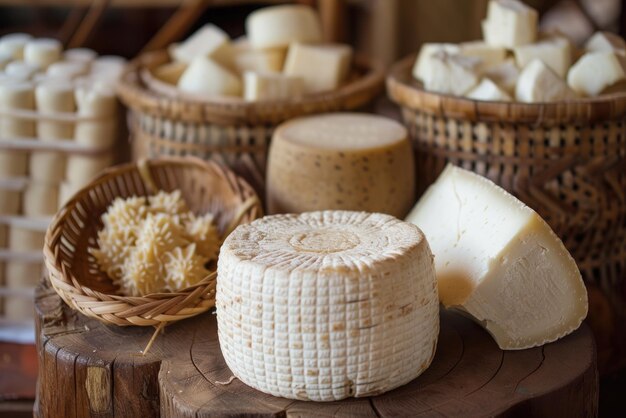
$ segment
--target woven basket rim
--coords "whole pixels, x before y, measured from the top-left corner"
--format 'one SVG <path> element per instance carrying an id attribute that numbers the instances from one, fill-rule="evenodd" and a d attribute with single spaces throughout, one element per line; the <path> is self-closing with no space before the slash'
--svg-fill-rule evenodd
<path id="1" fill-rule="evenodd" d="M 622 119 L 626 117 L 626 92 L 604 95 L 596 97 L 556 102 L 536 103 L 481 101 L 459 96 L 427 91 L 412 77 L 411 70 L 417 54 L 413 53 L 393 64 L 386 78 L 386 85 L 388 97 L 399 106 L 440 116 L 473 121 L 543 124 L 595 123 L 609 120 Z"/>
<path id="2" fill-rule="evenodd" d="M 169 293 L 155 293 L 142 296 L 127 296 L 102 292 L 80 283 L 62 263 L 59 246 L 53 243 L 61 233 L 66 222 L 76 207 L 82 196 L 89 193 L 96 185 L 107 183 L 123 174 L 138 168 L 138 163 L 127 163 L 108 168 L 82 188 L 64 205 L 54 217 L 46 232 L 43 252 L 50 282 L 52 286 L 62 299 L 72 308 L 84 314 L 106 323 L 124 326 L 129 325 L 154 326 L 187 318 L 204 312 L 214 306 L 214 299 L 202 297 L 215 292 L 215 272 L 194 285 Z M 259 199 L 250 185 L 225 166 L 212 161 L 205 161 L 196 157 L 163 157 L 145 161 L 148 166 L 185 165 L 195 166 L 213 175 L 223 174 L 225 181 L 242 202 L 252 202 L 243 213 L 254 219 L 256 214 L 261 217 L 262 211 Z M 129 316 L 117 314 L 139 310 L 143 306 L 149 306 L 149 310 Z M 108 312 L 107 307 L 115 305 L 114 311 Z M 89 305 L 89 310 L 82 306 L 86 301 Z M 159 312 L 159 307 L 167 306 L 163 312 Z M 191 299 L 193 304 L 185 303 Z M 103 312 L 94 314 L 94 310 Z"/>
<path id="3" fill-rule="evenodd" d="M 228 124 L 265 123 L 275 124 L 277 120 L 285 120 L 295 116 L 313 113 L 322 113 L 334 103 L 346 103 L 351 109 L 365 105 L 384 88 L 384 69 L 383 64 L 360 55 L 355 56 L 354 67 L 363 74 L 333 91 L 307 95 L 296 99 L 269 101 L 246 101 L 242 98 L 218 97 L 207 99 L 180 97 L 172 97 L 151 89 L 145 83 L 141 74 L 143 70 L 169 61 L 169 54 L 164 50 L 143 53 L 129 64 L 117 85 L 119 99 L 130 109 L 161 117 L 194 122 L 208 122 Z"/>

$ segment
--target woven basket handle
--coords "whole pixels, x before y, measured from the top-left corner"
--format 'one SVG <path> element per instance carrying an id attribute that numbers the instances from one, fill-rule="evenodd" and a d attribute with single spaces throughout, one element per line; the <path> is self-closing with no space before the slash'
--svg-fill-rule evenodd
<path id="1" fill-rule="evenodd" d="M 147 190 L 148 194 L 155 194 L 158 192 L 158 188 L 155 183 L 150 171 L 147 159 L 142 159 L 137 162 L 138 171 Z"/>

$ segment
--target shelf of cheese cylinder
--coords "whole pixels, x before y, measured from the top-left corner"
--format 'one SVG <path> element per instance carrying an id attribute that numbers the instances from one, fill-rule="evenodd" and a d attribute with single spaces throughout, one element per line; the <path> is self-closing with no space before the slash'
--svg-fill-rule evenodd
<path id="1" fill-rule="evenodd" d="M 311 213 L 269 216 L 237 228 L 224 242 L 219 255 L 216 301 L 219 341 L 224 358 L 232 373 L 243 382 L 265 393 L 294 399 L 328 401 L 379 394 L 407 383 L 422 373 L 430 364 L 434 356 L 439 328 L 438 301 L 431 253 L 422 233 L 414 226 L 388 215 L 343 211 L 324 211 Z"/>
<path id="2" fill-rule="evenodd" d="M 489 331 L 502 349 L 523 349 L 551 342 L 577 329 L 587 314 L 587 293 L 578 268 L 561 241 L 537 213 L 487 179 L 457 167 L 449 165 L 425 193 L 406 219 L 422 229 L 434 254 L 440 300 L 448 308 L 456 309 L 469 315 Z"/>
<path id="3" fill-rule="evenodd" d="M 279 126 L 275 132 L 269 149 L 266 201 L 269 213 L 300 213 L 314 210 L 333 209 L 356 210 L 386 213 L 402 218 L 414 203 L 415 183 L 413 154 L 406 129 L 395 121 L 379 116 L 354 113 L 332 113 L 293 119 Z"/>
<path id="4" fill-rule="evenodd" d="M 422 82 L 425 90 L 486 101 L 515 101 L 533 103 L 573 100 L 618 92 L 626 91 L 626 42 L 618 36 L 607 32 L 598 32 L 587 41 L 583 50 L 576 49 L 564 35 L 557 33 L 539 33 L 537 29 L 537 12 L 517 0 L 490 0 L 487 18 L 483 23 L 483 41 L 464 42 L 459 44 L 441 43 L 428 43 L 423 45 L 413 67 L 413 77 Z M 518 76 L 525 73 L 523 79 Z"/>

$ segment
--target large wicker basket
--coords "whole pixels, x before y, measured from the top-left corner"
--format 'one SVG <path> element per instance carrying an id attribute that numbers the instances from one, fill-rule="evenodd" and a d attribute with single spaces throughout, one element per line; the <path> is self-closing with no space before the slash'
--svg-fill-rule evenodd
<path id="1" fill-rule="evenodd" d="M 73 197 L 61 210 L 53 220 L 46 234 L 44 253 L 51 284 L 66 303 L 84 314 L 115 325 L 158 325 L 162 323 L 175 321 L 199 314 L 214 306 L 215 276 L 211 275 L 195 285 L 177 292 L 146 295 L 142 297 L 121 296 L 109 276 L 99 270 L 95 260 L 88 251 L 88 247 L 95 247 L 97 233 L 102 227 L 101 216 L 116 197 L 142 196 L 151 194 L 158 190 L 170 191 L 179 189 L 191 210 L 197 214 L 209 212 L 214 213 L 220 234 L 225 235 L 240 223 L 247 223 L 263 215 L 260 203 L 255 193 L 247 183 L 229 170 L 213 162 L 205 162 L 195 158 L 167 158 L 136 164 L 126 164 L 108 169 Z"/>
<path id="2" fill-rule="evenodd" d="M 160 155 L 193 155 L 206 159 L 213 159 L 230 167 L 245 178 L 259 193 L 263 193 L 267 150 L 275 126 L 288 119 L 308 114 L 357 109 L 366 106 L 383 88 L 383 72 L 380 67 L 357 58 L 354 71 L 349 82 L 332 92 L 309 95 L 299 99 L 279 101 L 250 102 L 236 98 L 216 98 L 210 101 L 165 94 L 146 78 L 146 73 L 157 66 L 170 61 L 166 50 L 142 55 L 132 63 L 119 85 L 118 91 L 121 99 L 129 108 L 129 122 L 135 158 L 149 158 Z"/>
<path id="3" fill-rule="evenodd" d="M 562 238 L 577 262 L 588 284 L 593 287 L 598 286 L 623 322 L 626 315 L 626 94 L 573 101 L 539 104 L 484 102 L 425 91 L 410 75 L 415 56 L 411 56 L 396 64 L 387 79 L 388 96 L 401 107 L 404 121 L 410 131 L 416 152 L 417 182 L 420 194 L 434 180 L 449 161 L 485 176 L 507 189 L 538 212 Z"/>

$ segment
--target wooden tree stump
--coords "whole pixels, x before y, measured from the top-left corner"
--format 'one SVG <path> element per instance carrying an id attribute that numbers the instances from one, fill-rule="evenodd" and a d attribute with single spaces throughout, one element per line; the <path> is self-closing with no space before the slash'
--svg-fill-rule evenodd
<path id="1" fill-rule="evenodd" d="M 231 374 L 222 357 L 217 338 L 216 317 L 209 313 L 168 326 L 145 357 L 141 353 L 153 333 L 153 328 L 107 326 L 72 311 L 45 282 L 38 290 L 36 301 L 40 371 L 35 416 L 55 418 L 91 417 L 141 417 L 286 416 L 353 416 L 376 417 L 401 416 L 507 416 L 592 417 L 597 415 L 598 399 L 598 382 L 594 342 L 587 325 L 560 341 L 538 348 L 519 351 L 501 351 L 486 332 L 471 321 L 455 313 L 442 312 L 440 336 L 436 356 L 430 368 L 416 380 L 391 392 L 375 397 L 327 403 L 302 402 L 270 396 L 254 390 L 236 379 L 227 385 Z"/>

